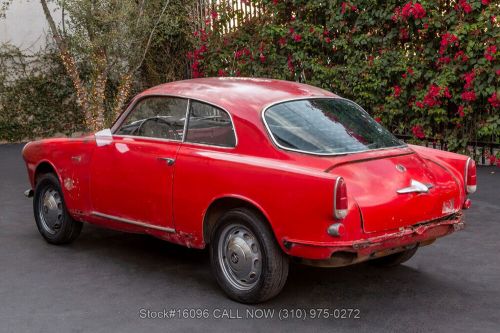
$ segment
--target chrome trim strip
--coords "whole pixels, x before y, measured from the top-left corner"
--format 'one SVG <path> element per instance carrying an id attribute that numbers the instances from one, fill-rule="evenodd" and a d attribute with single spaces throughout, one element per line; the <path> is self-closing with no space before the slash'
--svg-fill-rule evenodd
<path id="1" fill-rule="evenodd" d="M 411 183 L 410 186 L 403 188 L 399 189 L 396 191 L 398 194 L 417 193 L 426 193 L 435 185 L 429 184 L 425 184 L 420 182 L 413 179 L 411 179 Z"/>
<path id="2" fill-rule="evenodd" d="M 469 157 L 466 162 L 465 164 L 464 177 L 464 188 L 466 196 L 468 194 L 467 187 L 467 183 L 468 171 L 469 163 L 471 162 L 471 158 Z"/>
<path id="3" fill-rule="evenodd" d="M 184 124 L 182 141 L 183 143 L 186 142 L 187 132 L 188 127 L 189 123 L 190 112 L 191 104 L 191 99 L 188 99 L 187 107 L 185 115 L 185 120 Z"/>
<path id="4" fill-rule="evenodd" d="M 174 228 L 164 227 L 153 225 L 146 223 L 132 220 L 114 216 L 97 212 L 93 211 L 91 215 L 116 221 L 130 224 L 140 226 L 147 228 L 152 229 L 163 231 L 171 233 L 175 233 L 176 231 Z"/>
<path id="5" fill-rule="evenodd" d="M 269 136 L 274 144 L 278 147 L 284 150 L 302 153 L 311 155 L 320 156 L 336 156 L 353 154 L 385 150 L 400 148 L 405 148 L 409 146 L 406 143 L 398 146 L 362 150 L 358 151 L 337 153 L 317 153 L 305 151 L 298 149 L 289 148 L 281 145 L 277 141 L 271 131 L 265 119 L 265 112 L 273 106 L 284 103 L 289 102 L 304 100 L 319 99 L 339 99 L 348 101 L 353 103 L 365 112 L 366 112 L 363 108 L 353 101 L 345 98 L 340 97 L 324 96 L 310 96 L 308 97 L 304 97 L 288 99 L 283 100 L 266 105 L 261 113 L 261 117 Z"/>
<path id="6" fill-rule="evenodd" d="M 335 182 L 333 196 L 333 213 L 334 217 L 338 219 L 336 211 L 337 211 L 336 206 L 336 200 L 338 184 L 341 181 L 339 180 L 343 177 L 338 176 Z"/>

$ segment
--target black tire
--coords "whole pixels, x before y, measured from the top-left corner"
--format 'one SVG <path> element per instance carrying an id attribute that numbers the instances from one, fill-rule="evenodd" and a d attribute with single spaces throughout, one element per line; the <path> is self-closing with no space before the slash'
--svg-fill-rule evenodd
<path id="1" fill-rule="evenodd" d="M 263 302 L 272 298 L 278 294 L 284 286 L 288 275 L 289 263 L 289 258 L 281 249 L 277 243 L 271 230 L 266 221 L 258 214 L 251 210 L 244 208 L 237 208 L 227 212 L 218 220 L 217 225 L 212 235 L 210 245 L 210 257 L 212 270 L 219 285 L 230 298 L 241 303 L 252 304 Z M 255 281 L 243 290 L 239 286 L 235 286 L 234 278 L 228 277 L 228 266 L 237 265 L 238 259 L 233 260 L 235 251 L 231 252 L 228 245 L 221 248 L 226 250 L 219 250 L 219 243 L 224 244 L 227 234 L 229 238 L 237 236 L 242 243 L 245 238 L 250 246 L 251 255 L 255 255 L 252 260 L 246 255 L 241 257 L 243 266 L 248 269 L 248 261 L 253 260 L 250 271 L 258 269 L 259 273 L 252 276 L 252 271 L 248 276 Z M 222 251 L 231 259 L 218 255 Z M 231 233 L 225 230 L 237 230 Z M 239 230 L 243 230 L 240 235 Z M 223 260 L 227 260 L 226 265 Z"/>
<path id="2" fill-rule="evenodd" d="M 78 237 L 82 229 L 82 223 L 73 219 L 69 214 L 66 207 L 58 178 L 53 173 L 48 173 L 43 175 L 37 180 L 37 184 L 35 189 L 33 202 L 34 214 L 37 227 L 40 233 L 48 243 L 57 245 L 70 243 Z M 50 192 L 48 197 L 57 198 L 57 201 L 52 201 L 57 205 L 52 205 L 51 214 L 57 214 L 56 219 L 50 219 L 56 223 L 51 224 L 47 222 L 48 218 L 44 217 L 43 211 L 50 211 L 44 203 L 44 197 L 47 192 Z"/>
<path id="3" fill-rule="evenodd" d="M 400 252 L 396 253 L 390 255 L 375 259 L 368 261 L 372 264 L 376 266 L 383 267 L 393 267 L 401 264 L 409 260 L 414 256 L 418 249 L 418 246 L 415 246 L 414 248 Z"/>

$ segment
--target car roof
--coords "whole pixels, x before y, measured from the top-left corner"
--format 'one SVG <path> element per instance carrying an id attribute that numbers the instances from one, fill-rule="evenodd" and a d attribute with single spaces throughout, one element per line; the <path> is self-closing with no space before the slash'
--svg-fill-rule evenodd
<path id="1" fill-rule="evenodd" d="M 180 81 L 176 81 L 164 84 L 151 88 L 142 93 L 139 97 L 144 97 L 148 95 L 172 95 L 201 100 L 221 107 L 235 114 L 244 110 L 252 109 L 258 112 L 262 111 L 268 105 L 287 100 L 298 99 L 310 97 L 324 97 L 333 98 L 338 96 L 326 90 L 308 85 L 295 82 L 263 78 L 233 77 L 215 77 L 211 78 L 200 78 Z"/>

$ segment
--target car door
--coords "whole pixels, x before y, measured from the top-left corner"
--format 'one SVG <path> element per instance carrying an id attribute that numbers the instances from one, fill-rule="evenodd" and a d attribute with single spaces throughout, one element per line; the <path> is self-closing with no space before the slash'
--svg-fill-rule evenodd
<path id="1" fill-rule="evenodd" d="M 175 231 L 172 216 L 172 195 L 173 179 L 176 157 L 184 136 L 186 117 L 188 106 L 188 99 L 162 96 L 154 96 L 141 99 L 135 104 L 118 127 L 116 127 L 109 142 L 101 143 L 97 142 L 90 166 L 90 187 L 92 214 L 98 216 L 125 223 L 140 225 L 171 232 Z"/>

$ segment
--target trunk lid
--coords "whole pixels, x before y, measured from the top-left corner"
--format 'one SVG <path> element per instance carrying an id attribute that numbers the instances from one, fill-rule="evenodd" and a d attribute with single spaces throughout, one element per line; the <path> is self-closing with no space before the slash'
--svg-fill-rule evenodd
<path id="1" fill-rule="evenodd" d="M 439 218 L 456 212 L 460 207 L 460 193 L 459 186 L 445 169 L 435 163 L 425 160 L 416 153 L 362 160 L 353 160 L 328 168 L 329 172 L 344 177 L 347 185 L 348 194 L 354 198 L 360 207 L 363 223 L 363 229 L 367 233 L 401 228 Z M 396 191 L 406 189 L 407 193 L 399 193 Z M 425 187 L 430 188 L 424 193 Z M 414 187 L 409 189 L 412 184 L 412 180 Z"/>

